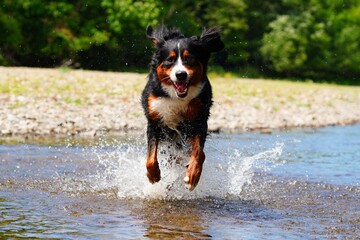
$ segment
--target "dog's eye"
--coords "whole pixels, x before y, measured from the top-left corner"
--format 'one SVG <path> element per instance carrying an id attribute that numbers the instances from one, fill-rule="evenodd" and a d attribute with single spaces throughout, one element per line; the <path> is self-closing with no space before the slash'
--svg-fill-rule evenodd
<path id="1" fill-rule="evenodd" d="M 170 68 L 175 62 L 175 58 L 171 58 L 173 57 L 167 59 L 163 62 L 163 66 L 166 68 Z"/>
<path id="2" fill-rule="evenodd" d="M 196 63 L 196 59 L 192 56 L 187 56 L 183 61 L 184 64 L 187 65 L 194 65 Z"/>

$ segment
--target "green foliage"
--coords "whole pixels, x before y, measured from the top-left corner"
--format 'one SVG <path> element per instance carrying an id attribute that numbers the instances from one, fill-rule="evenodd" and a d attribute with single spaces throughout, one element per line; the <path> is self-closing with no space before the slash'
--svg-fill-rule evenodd
<path id="1" fill-rule="evenodd" d="M 22 43 L 23 38 L 18 20 L 13 16 L 9 14 L 5 13 L 7 9 L 2 10 L 0 7 L 0 31 L 1 35 L 0 40 L 0 65 L 8 65 L 9 62 L 13 57 L 12 53 L 16 50 L 18 44 Z"/>
<path id="2" fill-rule="evenodd" d="M 133 69 L 138 67 L 145 68 L 148 64 L 149 58 L 144 58 L 144 55 L 149 56 L 151 52 L 146 49 L 150 44 L 148 40 L 145 36 L 145 29 L 148 24 L 156 26 L 159 22 L 158 20 L 163 13 L 162 5 L 159 1 L 153 0 L 144 1 L 124 0 L 102 0 L 101 5 L 105 12 L 107 25 L 111 33 L 112 38 L 109 42 L 111 46 L 103 46 L 93 49 L 98 56 L 103 52 L 107 53 L 108 59 L 104 59 L 108 63 L 105 69 L 118 70 L 125 70 L 129 68 Z M 96 52 L 100 50 L 101 52 Z"/>
<path id="3" fill-rule="evenodd" d="M 127 0 L 103 0 L 100 5 L 106 10 L 107 16 L 107 20 L 111 29 L 115 32 L 120 34 L 129 29 L 134 30 L 140 28 L 144 29 L 149 23 L 155 25 L 158 23 L 156 19 L 160 16 L 162 4 L 155 0 L 141 1 Z"/>
<path id="4" fill-rule="evenodd" d="M 290 76 L 317 78 L 332 78 L 336 77 L 347 78 L 351 78 L 360 74 L 360 8 L 359 2 L 355 2 L 347 1 L 347 5 L 342 1 L 333 0 L 313 1 L 284 0 L 284 5 L 290 7 L 288 14 L 278 16 L 274 21 L 269 24 L 270 31 L 264 35 L 261 48 L 261 52 L 272 70 L 279 73 L 283 73 Z"/>
<path id="5" fill-rule="evenodd" d="M 342 12 L 334 17 L 331 23 L 330 30 L 333 34 L 334 38 L 333 39 L 332 46 L 335 56 L 333 62 L 333 67 L 337 66 L 342 69 L 343 72 L 349 72 L 347 73 L 355 72 L 360 73 L 360 8 L 360 3 L 358 6 L 347 10 Z"/>
<path id="6" fill-rule="evenodd" d="M 307 40 L 305 36 L 300 33 L 305 31 L 307 29 L 301 29 L 307 26 L 303 22 L 303 16 L 295 18 L 291 18 L 285 15 L 283 16 L 279 16 L 276 21 L 273 22 L 269 25 L 272 31 L 264 36 L 264 43 L 261 50 L 265 57 L 267 57 L 271 62 L 276 71 L 293 71 L 298 69 L 302 67 L 304 63 L 307 59 L 306 50 Z"/>
<path id="7" fill-rule="evenodd" d="M 244 40 L 248 26 L 245 17 L 247 6 L 244 0 L 226 0 L 214 1 L 210 0 L 196 1 L 189 0 L 179 1 L 163 1 L 163 7 L 165 15 L 161 21 L 170 26 L 175 26 L 181 29 L 186 35 L 200 35 L 203 28 L 207 28 L 215 26 L 223 26 L 222 39 L 226 45 L 226 50 L 218 54 L 214 57 L 214 64 L 220 65 L 224 67 L 228 67 L 233 68 L 247 61 L 248 53 L 246 50 L 246 43 Z"/>
<path id="8" fill-rule="evenodd" d="M 202 15 L 202 25 L 207 27 L 214 26 L 223 26 L 224 28 L 222 38 L 226 46 L 227 53 L 226 66 L 234 67 L 243 63 L 247 60 L 248 56 L 248 52 L 246 50 L 246 43 L 244 40 L 245 34 L 248 29 L 248 26 L 246 21 L 245 14 L 247 7 L 246 3 L 241 0 L 226 0 L 216 1 L 208 0 L 206 1 L 199 1 L 198 6 L 198 11 L 206 11 Z M 225 59 L 220 58 L 217 62 L 225 65 Z"/>
<path id="9" fill-rule="evenodd" d="M 187 35 L 199 35 L 203 28 L 218 26 L 224 27 L 222 38 L 225 44 L 225 50 L 216 54 L 211 63 L 218 68 L 242 73 L 246 69 L 259 69 L 255 73 L 301 78 L 324 79 L 341 79 L 350 79 L 354 83 L 360 84 L 359 78 L 360 74 L 360 0 L 222 0 L 218 1 L 206 0 L 201 1 L 151 0 L 140 1 L 130 0 L 92 0 L 82 1 L 60 0 L 17 0 L 0 0 L 0 65 L 17 65 L 43 67 L 52 67 L 57 66 L 107 70 L 130 70 L 141 71 L 147 67 L 152 50 L 151 42 L 145 37 L 144 30 L 148 24 L 155 26 L 162 24 L 178 27 Z"/>
<path id="10" fill-rule="evenodd" d="M 246 49 L 249 54 L 248 62 L 255 67 L 260 68 L 263 64 L 263 59 L 260 52 L 260 46 L 261 48 L 263 34 L 267 31 L 269 23 L 276 19 L 277 16 L 281 14 L 281 10 L 284 8 L 281 3 L 281 0 L 246 0 L 248 8 L 246 12 L 246 17 L 248 25 L 248 30 L 246 33 L 246 37 L 247 47 Z"/>
<path id="11" fill-rule="evenodd" d="M 0 5 L 5 10 L 0 10 L 0 30 L 7 33 L 5 37 L 0 39 L 0 64 L 5 64 L 49 67 L 61 65 L 65 63 L 75 63 L 80 67 L 100 69 L 121 69 L 120 65 L 129 62 L 137 63 L 136 59 L 140 57 L 143 49 L 134 52 L 135 45 L 145 46 L 144 40 L 139 41 L 131 39 L 144 39 L 144 30 L 148 23 L 157 24 L 161 7 L 157 1 L 130 1 L 105 0 L 101 1 L 89 0 L 85 3 L 81 1 L 60 0 L 56 1 L 34 0 L 23 0 L 14 2 L 7 0 L 0 0 Z"/>

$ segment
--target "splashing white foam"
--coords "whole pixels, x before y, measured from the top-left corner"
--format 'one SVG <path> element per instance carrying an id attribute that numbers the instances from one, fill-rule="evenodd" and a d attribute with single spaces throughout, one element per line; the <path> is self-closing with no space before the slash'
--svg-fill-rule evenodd
<path id="1" fill-rule="evenodd" d="M 179 152 L 171 147 L 160 147 L 158 158 L 161 171 L 161 178 L 160 182 L 153 184 L 149 183 L 146 176 L 146 149 L 143 145 L 129 144 L 120 144 L 101 152 L 97 151 L 96 154 L 100 166 L 95 175 L 91 177 L 91 188 L 96 191 L 103 191 L 107 189 L 116 189 L 118 198 L 164 199 L 169 200 L 185 200 L 211 197 L 220 198 L 235 198 L 239 196 L 245 184 L 251 184 L 251 179 L 256 171 L 266 171 L 277 165 L 277 161 L 282 154 L 284 143 L 278 143 L 266 150 L 245 156 L 239 149 L 225 149 L 220 150 L 216 141 L 211 141 L 205 149 L 206 157 L 200 182 L 194 191 L 190 192 L 186 189 L 183 180 L 185 173 L 185 169 L 188 159 L 188 155 L 186 151 Z M 177 158 L 170 159 L 176 152 Z"/>

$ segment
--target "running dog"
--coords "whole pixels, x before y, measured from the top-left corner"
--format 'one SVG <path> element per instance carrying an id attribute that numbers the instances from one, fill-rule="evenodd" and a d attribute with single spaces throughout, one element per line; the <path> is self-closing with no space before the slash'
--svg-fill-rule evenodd
<path id="1" fill-rule="evenodd" d="M 161 180 L 161 174 L 157 158 L 158 143 L 165 141 L 181 146 L 183 142 L 190 146 L 190 156 L 184 180 L 186 188 L 192 191 L 197 185 L 199 181 L 205 156 L 203 149 L 206 140 L 208 127 L 207 122 L 212 104 L 212 89 L 207 74 L 208 61 L 212 52 L 217 52 L 223 49 L 224 45 L 220 37 L 221 29 L 217 27 L 204 30 L 201 36 L 186 37 L 178 30 L 161 26 L 154 30 L 150 25 L 146 30 L 146 35 L 156 48 L 150 63 L 150 72 L 148 76 L 148 81 L 142 93 L 141 101 L 147 121 L 147 134 L 148 150 L 146 166 L 148 179 L 152 184 Z"/>

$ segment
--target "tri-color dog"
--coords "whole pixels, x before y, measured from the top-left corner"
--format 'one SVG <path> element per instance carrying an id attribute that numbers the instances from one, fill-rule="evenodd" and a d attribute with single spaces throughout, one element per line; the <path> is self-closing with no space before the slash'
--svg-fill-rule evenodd
<path id="1" fill-rule="evenodd" d="M 161 177 L 157 156 L 159 142 L 166 141 L 180 146 L 185 143 L 190 145 L 190 157 L 184 179 L 187 188 L 192 191 L 197 185 L 199 181 L 205 156 L 203 151 L 208 129 L 207 121 L 212 103 L 212 90 L 207 75 L 207 67 L 211 53 L 222 50 L 224 45 L 220 38 L 220 28 L 212 28 L 203 31 L 202 36 L 185 37 L 179 30 L 171 29 L 161 26 L 154 30 L 150 25 L 146 30 L 147 37 L 151 39 L 156 49 L 150 64 L 150 71 L 147 84 L 142 94 L 142 104 L 148 123 L 147 128 L 148 150 L 146 166 L 148 179 L 152 183 L 158 182 Z"/>

